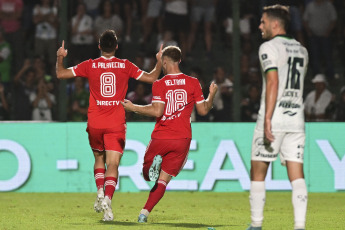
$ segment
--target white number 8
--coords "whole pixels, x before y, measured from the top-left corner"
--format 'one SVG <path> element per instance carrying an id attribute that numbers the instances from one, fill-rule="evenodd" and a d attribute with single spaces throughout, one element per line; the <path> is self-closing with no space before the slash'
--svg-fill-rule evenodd
<path id="1" fill-rule="evenodd" d="M 102 96 L 105 97 L 111 97 L 115 96 L 116 92 L 116 79 L 114 73 L 108 72 L 104 73 L 100 76 L 100 91 Z"/>

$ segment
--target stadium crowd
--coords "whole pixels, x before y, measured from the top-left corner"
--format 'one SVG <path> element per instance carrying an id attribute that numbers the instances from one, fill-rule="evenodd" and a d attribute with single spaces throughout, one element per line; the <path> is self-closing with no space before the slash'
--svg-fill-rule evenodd
<path id="1" fill-rule="evenodd" d="M 231 0 L 67 0 L 68 7 L 67 14 L 69 26 L 67 33 L 66 45 L 69 51 L 68 62 L 69 66 L 100 55 L 97 45 L 99 34 L 106 29 L 115 29 L 119 40 L 119 48 L 116 52 L 117 57 L 130 60 L 143 70 L 149 71 L 155 66 L 155 54 L 161 45 L 179 45 L 183 55 L 181 66 L 182 71 L 200 80 L 206 98 L 209 83 L 214 80 L 219 88 L 214 100 L 214 109 L 205 117 L 192 113 L 193 121 L 233 121 L 232 111 L 233 79 L 231 64 L 232 37 L 233 27 Z M 56 50 L 60 45 L 59 34 L 61 29 L 59 21 L 59 0 L 0 0 L 0 120 L 29 120 L 50 121 L 59 119 L 57 115 L 59 94 L 66 93 L 68 97 L 68 121 L 86 121 L 88 104 L 88 83 L 82 78 L 76 78 L 68 83 L 65 92 L 58 91 L 59 82 L 55 75 Z M 278 3 L 290 6 L 291 18 L 290 33 L 308 49 L 310 60 L 309 70 L 305 80 L 305 112 L 307 121 L 345 121 L 345 86 L 343 77 L 345 61 L 345 2 L 340 0 L 306 0 L 302 1 L 286 0 L 242 0 L 240 4 L 240 21 L 241 43 L 240 69 L 241 111 L 241 120 L 247 122 L 255 122 L 259 108 L 262 80 L 258 57 L 258 48 L 262 41 L 258 29 L 262 6 Z M 130 80 L 127 96 L 133 103 L 143 105 L 151 103 L 151 85 Z M 126 116 L 128 121 L 153 121 L 149 118 L 130 113 Z"/>

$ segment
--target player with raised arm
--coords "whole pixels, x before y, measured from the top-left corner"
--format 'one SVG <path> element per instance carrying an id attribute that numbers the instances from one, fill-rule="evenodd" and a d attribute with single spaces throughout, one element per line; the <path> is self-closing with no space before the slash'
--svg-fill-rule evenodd
<path id="1" fill-rule="evenodd" d="M 195 103 L 198 114 L 202 115 L 206 115 L 212 107 L 214 97 L 217 90 L 217 86 L 214 82 L 210 85 L 208 98 L 204 100 L 203 93 L 199 81 L 195 78 L 182 74 L 179 68 L 179 64 L 181 60 L 181 52 L 179 48 L 175 46 L 168 46 L 163 50 L 162 57 L 162 67 L 165 75 L 162 79 L 158 80 L 153 83 L 152 92 L 153 95 L 152 104 L 144 106 L 132 104 L 130 101 L 126 100 L 122 103 L 126 110 L 131 111 L 148 116 L 156 117 L 156 124 L 151 136 L 151 140 L 146 150 L 143 167 L 143 175 L 146 181 L 157 181 L 151 190 L 147 201 L 139 215 L 138 222 L 142 223 L 147 221 L 147 217 L 154 207 L 164 195 L 167 185 L 173 176 L 176 177 L 183 167 L 187 159 L 191 140 L 191 114 Z"/>
<path id="2" fill-rule="evenodd" d="M 292 186 L 292 200 L 294 212 L 294 229 L 305 229 L 307 205 L 307 190 L 303 170 L 303 158 L 305 139 L 303 95 L 304 78 L 307 71 L 308 59 L 308 55 L 307 51 L 301 44 L 291 37 L 286 34 L 287 28 L 289 24 L 289 8 L 281 5 L 266 6 L 264 8 L 259 29 L 261 30 L 263 39 L 269 40 L 261 45 L 259 51 L 259 57 L 263 73 L 263 87 L 259 112 L 256 126 L 253 137 L 251 159 L 251 182 L 250 195 L 251 217 L 251 225 L 248 230 L 262 230 L 264 203 L 265 205 L 265 178 L 270 163 L 276 160 L 279 153 L 281 163 L 287 167 L 288 176 Z"/>
<path id="3" fill-rule="evenodd" d="M 123 106 L 119 103 L 124 100 L 127 91 L 129 78 L 133 78 L 145 82 L 152 83 L 159 77 L 161 70 L 161 57 L 162 49 L 156 54 L 157 63 L 154 69 L 149 73 L 144 72 L 128 60 L 115 58 L 115 52 L 118 47 L 117 38 L 114 30 L 106 30 L 100 37 L 98 46 L 101 51 L 101 57 L 94 60 L 90 59 L 66 70 L 63 65 L 63 58 L 67 56 L 67 51 L 64 47 L 64 42 L 57 52 L 56 74 L 59 79 L 66 79 L 78 76 L 88 78 L 90 90 L 87 130 L 89 138 L 89 142 L 95 158 L 94 173 L 97 189 L 97 197 L 94 206 L 96 212 L 104 211 L 103 221 L 109 221 L 113 220 L 113 215 L 111 206 L 111 202 L 117 182 L 118 174 L 118 168 L 125 144 L 126 129 L 125 112 Z"/>

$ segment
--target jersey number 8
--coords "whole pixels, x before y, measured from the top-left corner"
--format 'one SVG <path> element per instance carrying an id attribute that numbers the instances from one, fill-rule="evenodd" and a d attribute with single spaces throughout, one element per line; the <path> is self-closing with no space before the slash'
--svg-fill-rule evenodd
<path id="1" fill-rule="evenodd" d="M 116 79 L 114 73 L 108 72 L 104 73 L 100 76 L 100 91 L 102 96 L 105 97 L 111 97 L 115 96 L 116 92 Z"/>

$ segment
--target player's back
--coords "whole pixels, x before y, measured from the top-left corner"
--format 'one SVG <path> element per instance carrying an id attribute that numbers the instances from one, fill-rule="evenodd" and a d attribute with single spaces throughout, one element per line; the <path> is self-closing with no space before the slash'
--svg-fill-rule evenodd
<path id="1" fill-rule="evenodd" d="M 304 131 L 304 111 L 303 98 L 304 78 L 307 72 L 308 58 L 308 54 L 306 48 L 302 46 L 299 42 L 294 39 L 287 36 L 276 36 L 276 37 L 267 42 L 263 43 L 260 48 L 259 53 L 263 71 L 266 73 L 274 68 L 278 72 L 279 84 L 276 105 L 272 118 L 272 131 Z M 265 111 L 266 81 L 264 79 L 258 122 L 258 126 L 263 127 L 263 123 Z"/>
<path id="2" fill-rule="evenodd" d="M 130 77 L 138 79 L 141 75 L 142 71 L 132 63 L 127 60 L 119 59 L 115 57 L 108 58 L 102 57 L 93 60 L 91 59 L 72 68 L 76 76 L 82 76 L 88 78 L 90 91 L 90 100 L 88 114 L 88 125 L 95 128 L 113 128 L 118 126 L 123 129 L 125 122 L 125 112 L 123 107 L 120 102 L 124 100 L 128 87 L 128 81 Z"/>
<path id="3" fill-rule="evenodd" d="M 204 100 L 199 81 L 195 78 L 180 73 L 178 74 L 168 74 L 153 84 L 153 97 L 152 102 L 163 103 L 165 104 L 164 112 L 162 117 L 157 118 L 157 122 L 154 130 L 152 134 L 152 138 L 159 139 L 170 139 L 191 138 L 191 115 L 195 103 L 203 102 Z"/>

